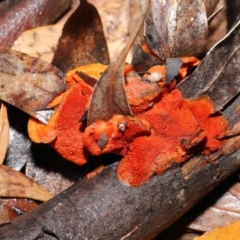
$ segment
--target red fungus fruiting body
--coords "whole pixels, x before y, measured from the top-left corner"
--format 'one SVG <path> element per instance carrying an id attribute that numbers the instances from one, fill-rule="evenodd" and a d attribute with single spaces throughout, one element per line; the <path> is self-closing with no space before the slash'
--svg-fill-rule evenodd
<path id="1" fill-rule="evenodd" d="M 82 81 L 80 81 L 70 88 L 64 95 L 60 105 L 57 110 L 57 117 L 55 125 L 55 128 L 57 132 L 57 136 L 55 140 L 51 144 L 53 148 L 65 158 L 79 165 L 85 164 L 87 161 L 87 154 L 83 147 L 82 136 L 84 130 L 83 123 L 79 121 L 83 115 L 88 103 L 92 93 L 92 88 L 88 85 Z"/>
<path id="2" fill-rule="evenodd" d="M 210 97 L 202 97 L 201 99 L 195 100 L 186 100 L 186 101 L 190 108 L 194 116 L 195 116 L 199 123 L 201 127 L 205 131 L 206 135 L 206 140 L 204 152 L 205 154 L 209 154 L 211 152 L 218 150 L 221 145 L 221 138 L 224 137 L 229 129 L 229 126 L 227 121 L 226 118 L 218 113 L 216 113 L 214 105 L 209 98 Z"/>
<path id="3" fill-rule="evenodd" d="M 115 153 L 124 156 L 118 165 L 117 174 L 120 180 L 127 185 L 138 186 L 144 183 L 154 174 L 162 174 L 174 164 L 184 162 L 194 154 L 198 153 L 208 154 L 217 150 L 221 147 L 222 140 L 220 140 L 227 132 L 229 128 L 227 120 L 221 115 L 215 111 L 214 105 L 208 97 L 191 100 L 184 99 L 180 91 L 174 88 L 177 81 L 185 76 L 190 68 L 200 63 L 195 57 L 183 58 L 184 63 L 177 77 L 169 86 L 165 84 L 165 66 L 154 66 L 141 79 L 130 64 L 125 66 L 126 92 L 134 117 L 115 115 L 107 121 L 99 120 L 86 127 L 86 122 L 83 123 L 85 111 L 88 107 L 93 88 L 87 84 L 75 73 L 68 74 L 67 82 L 70 88 L 51 103 L 51 107 L 59 104 L 47 125 L 41 123 L 33 119 L 29 121 L 29 133 L 33 141 L 39 142 L 50 143 L 56 151 L 68 160 L 80 165 L 87 163 L 89 154 L 96 156 L 106 153 Z M 94 76 L 100 76 L 100 73 L 96 72 L 94 67 Z M 107 66 L 101 66 L 98 71 L 102 71 Z M 91 72 L 92 66 L 87 71 Z M 80 68 L 84 71 L 85 67 Z"/>
<path id="4" fill-rule="evenodd" d="M 163 96 L 161 100 L 153 106 L 153 108 L 139 115 L 138 116 L 148 121 L 153 129 L 153 133 L 147 137 L 146 136 L 137 138 L 129 145 L 129 150 L 119 164 L 117 174 L 120 180 L 127 185 L 138 186 L 144 183 L 148 178 L 154 174 L 161 174 L 175 163 L 181 163 L 187 160 L 192 155 L 192 148 L 204 142 L 204 147 L 200 150 L 205 153 L 209 153 L 218 150 L 221 145 L 221 141 L 217 138 L 224 136 L 228 130 L 228 124 L 226 120 L 223 116 L 217 115 L 216 116 L 214 106 L 209 98 L 205 97 L 199 99 L 188 101 L 183 98 L 180 91 L 176 89 L 171 92 Z"/>
<path id="5" fill-rule="evenodd" d="M 98 120 L 86 128 L 83 135 L 83 139 L 84 147 L 93 155 L 100 155 L 104 153 L 114 153 L 124 155 L 126 154 L 129 143 L 133 141 L 136 138 L 143 135 L 150 135 L 151 131 L 151 125 L 146 121 L 137 117 L 133 118 L 129 116 L 114 115 L 109 121 Z"/>
<path id="6" fill-rule="evenodd" d="M 141 77 L 135 72 L 132 72 L 126 76 L 126 82 L 125 87 L 128 100 L 132 110 L 134 114 L 138 114 L 145 111 L 153 106 L 154 102 L 155 102 L 160 98 L 161 94 L 164 90 L 162 87 L 160 87 L 158 83 L 152 83 L 147 81 L 143 81 Z"/>

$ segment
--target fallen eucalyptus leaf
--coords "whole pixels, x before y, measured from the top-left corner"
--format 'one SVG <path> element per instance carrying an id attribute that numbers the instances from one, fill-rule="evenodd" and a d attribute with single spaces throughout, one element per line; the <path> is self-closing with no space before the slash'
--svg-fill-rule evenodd
<path id="1" fill-rule="evenodd" d="M 215 104 L 217 110 L 221 109 L 234 97 L 239 93 L 240 83 L 239 67 L 240 57 L 240 43 L 239 45 L 240 37 L 240 20 L 236 26 L 230 31 L 226 37 L 215 45 L 207 54 L 201 63 L 192 75 L 191 75 L 178 85 L 178 87 L 182 92 L 183 96 L 186 98 L 193 97 L 197 97 L 201 95 L 208 95 Z"/>
<path id="2" fill-rule="evenodd" d="M 2 164 L 5 158 L 7 151 L 9 143 L 9 135 L 10 129 L 8 119 L 7 109 L 5 105 L 2 102 L 0 112 L 0 164 Z"/>
<path id="3" fill-rule="evenodd" d="M 203 0 L 204 5 L 205 5 L 207 16 L 207 17 L 211 17 L 210 16 L 213 12 L 217 5 L 219 1 L 220 0 Z"/>
<path id="4" fill-rule="evenodd" d="M 30 179 L 20 172 L 3 165 L 0 165 L 0 196 L 3 197 L 17 197 L 34 199 L 36 200 L 45 201 L 51 198 L 52 196 L 49 192 L 37 183 Z"/>
<path id="5" fill-rule="evenodd" d="M 66 72 L 76 67 L 93 63 L 98 63 L 109 64 L 109 57 L 108 50 L 104 34 L 100 17 L 96 8 L 86 0 L 80 0 L 80 6 L 76 10 L 69 18 L 65 24 L 63 28 L 62 35 L 59 40 L 57 48 L 51 63 L 63 71 Z"/>
<path id="6" fill-rule="evenodd" d="M 61 32 L 64 24 L 62 23 L 63 22 L 52 25 L 44 26 L 43 27 L 39 27 L 23 32 L 14 43 L 11 48 L 13 50 L 22 52 L 27 54 L 31 56 L 39 58 L 49 63 L 52 61 L 53 55 L 57 45 L 58 40 L 61 35 Z"/>
<path id="7" fill-rule="evenodd" d="M 146 40 L 151 49 L 158 55 L 160 59 L 164 59 L 174 57 L 179 57 L 189 55 L 197 56 L 203 52 L 207 38 L 208 26 L 206 12 L 204 4 L 202 0 L 191 1 L 191 0 L 178 1 L 152 0 L 151 2 L 152 20 L 153 26 L 150 19 L 150 26 L 146 25 Z M 152 48 L 152 44 L 157 44 L 157 39 L 159 46 Z M 151 18 L 151 14 L 147 17 Z M 154 49 L 158 49 L 155 52 Z"/>
<path id="8" fill-rule="evenodd" d="M 137 24 L 137 23 L 141 17 L 141 9 L 142 7 L 141 0 L 128 0 L 128 16 L 129 30 L 130 34 L 132 33 L 134 29 Z M 135 44 L 139 44 L 142 45 L 144 41 L 143 40 L 144 30 L 144 26 L 142 26 L 142 28 L 139 33 L 137 37 L 136 36 Z"/>
<path id="9" fill-rule="evenodd" d="M 223 6 L 216 11 L 210 16 L 208 18 L 208 23 L 209 25 L 212 21 L 218 14 L 219 13 L 223 10 L 224 7 Z"/>
<path id="10" fill-rule="evenodd" d="M 160 60 L 163 64 L 165 62 L 165 58 L 163 50 L 159 42 L 159 41 L 156 30 L 154 25 L 152 12 L 152 8 L 150 7 L 146 17 L 145 26 L 145 39 L 147 43 L 147 44 L 150 48 Z"/>
<path id="11" fill-rule="evenodd" d="M 240 220 L 240 213 L 239 209 L 240 199 L 240 183 L 238 182 L 237 182 L 229 189 L 216 201 L 209 207 L 193 220 L 188 226 L 188 228 L 199 231 L 211 231 L 215 229 L 216 228 L 223 227 L 231 223 L 233 223 L 239 220 Z"/>
<path id="12" fill-rule="evenodd" d="M 202 236 L 194 238 L 194 240 L 226 240 L 224 239 L 238 240 L 240 237 L 240 230 L 239 232 L 240 224 L 240 220 L 229 225 L 219 229 L 215 229 L 214 231 L 207 233 Z"/>
<path id="13" fill-rule="evenodd" d="M 122 51 L 118 57 L 116 61 L 112 62 L 104 72 L 96 84 L 94 88 L 88 112 L 88 125 L 89 125 L 98 119 L 107 120 L 111 118 L 115 114 L 127 115 L 131 116 L 132 114 L 126 95 L 124 85 L 124 81 L 123 70 L 126 57 L 134 41 L 138 34 L 141 29 L 143 23 L 149 6 L 149 1 L 142 0 L 142 11 L 141 18 L 129 39 L 125 47 Z"/>
<path id="14" fill-rule="evenodd" d="M 134 50 L 133 55 L 133 56 L 131 64 L 133 65 L 136 72 L 142 72 L 146 71 L 151 67 L 155 65 L 157 65 L 161 64 L 161 60 L 145 52 L 140 45 L 137 44 Z"/>
<path id="15" fill-rule="evenodd" d="M 0 49 L 0 98 L 6 102 L 24 111 L 33 117 L 37 118 L 37 111 L 44 109 L 46 109 L 50 101 L 59 93 L 66 89 L 66 85 L 63 73 L 58 69 L 50 64 L 46 63 L 45 62 L 34 57 L 31 57 L 25 54 L 8 49 Z M 41 119 L 38 120 L 42 121 Z"/>

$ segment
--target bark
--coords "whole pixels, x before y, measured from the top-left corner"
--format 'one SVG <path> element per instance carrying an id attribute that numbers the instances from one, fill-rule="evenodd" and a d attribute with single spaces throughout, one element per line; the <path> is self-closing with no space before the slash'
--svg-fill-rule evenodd
<path id="1" fill-rule="evenodd" d="M 24 31 L 35 27 L 52 23 L 58 19 L 69 7 L 71 3 L 71 0 L 40 0 L 42 1 L 35 0 L 31 1 L 25 0 L 16 1 L 12 0 L 13 1 L 0 1 L 0 43 L 1 47 L 10 47 L 19 35 Z"/>
<path id="2" fill-rule="evenodd" d="M 218 162 L 218 166 L 214 163 L 209 163 L 196 172 L 191 171 L 184 177 L 183 172 L 183 168 L 177 167 L 168 171 L 164 175 L 154 177 L 143 186 L 135 188 L 122 185 L 118 180 L 115 173 L 116 168 L 116 164 L 105 169 L 102 173 L 91 179 L 85 179 L 81 180 L 68 189 L 29 213 L 19 217 L 14 220 L 8 225 L 1 227 L 0 234 L 0 239 L 36 239 L 42 235 L 42 239 L 49 239 L 49 233 L 55 233 L 59 239 L 151 239 L 161 232 L 182 215 L 219 183 L 239 167 L 240 163 L 239 151 L 234 154 L 220 158 Z M 205 157 L 197 159 L 203 161 Z"/>

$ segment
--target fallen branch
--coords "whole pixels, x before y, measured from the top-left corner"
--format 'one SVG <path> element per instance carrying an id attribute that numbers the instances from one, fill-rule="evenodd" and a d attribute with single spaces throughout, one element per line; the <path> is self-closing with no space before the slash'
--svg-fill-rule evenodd
<path id="1" fill-rule="evenodd" d="M 116 177 L 116 164 L 105 169 L 102 173 L 91 179 L 86 179 L 81 180 L 68 189 L 29 213 L 19 217 L 14 220 L 8 225 L 1 227 L 0 232 L 1 239 L 35 239 L 46 229 L 56 234 L 60 239 L 151 239 L 165 229 L 194 205 L 198 201 L 218 184 L 233 172 L 238 169 L 240 164 L 239 151 L 229 156 L 225 156 L 219 159 L 218 164 L 214 163 L 209 163 L 196 172 L 190 171 L 187 178 L 184 178 L 182 168 L 178 167 L 172 169 L 161 176 L 157 176 L 153 178 L 144 185 L 137 188 L 128 187 L 121 184 Z M 204 157 L 199 157 L 197 163 L 204 161 Z"/>

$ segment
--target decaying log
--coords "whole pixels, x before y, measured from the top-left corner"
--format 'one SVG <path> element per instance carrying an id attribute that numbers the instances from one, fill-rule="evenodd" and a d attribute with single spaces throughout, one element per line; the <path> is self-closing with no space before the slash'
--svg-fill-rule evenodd
<path id="1" fill-rule="evenodd" d="M 115 173 L 116 168 L 116 164 L 107 168 L 100 174 L 89 180 L 85 179 L 81 180 L 68 189 L 42 205 L 28 214 L 19 217 L 11 222 L 11 224 L 1 227 L 0 232 L 0 238 L 8 240 L 21 239 L 37 239 L 38 236 L 44 236 L 40 239 L 49 239 L 48 234 L 53 232 L 57 235 L 59 239 L 118 239 L 151 239 L 166 228 L 189 209 L 201 198 L 216 186 L 220 182 L 237 169 L 240 164 L 239 150 L 230 156 L 225 156 L 219 159 L 218 164 L 214 163 L 209 163 L 196 172 L 192 173 L 185 178 L 183 176 L 182 169 L 177 167 L 168 171 L 163 175 L 154 177 L 143 186 L 135 188 L 122 185 L 118 180 Z"/>
<path id="2" fill-rule="evenodd" d="M 31 1 L 25 0 L 16 1 L 12 0 L 7 2 L 3 1 L 0 2 L 0 43 L 1 47 L 10 47 L 19 35 L 24 31 L 31 28 L 52 23 L 58 19 L 69 7 L 71 3 L 71 0 L 50 0 L 52 1 L 45 0 L 39 1 L 35 0 Z"/>

